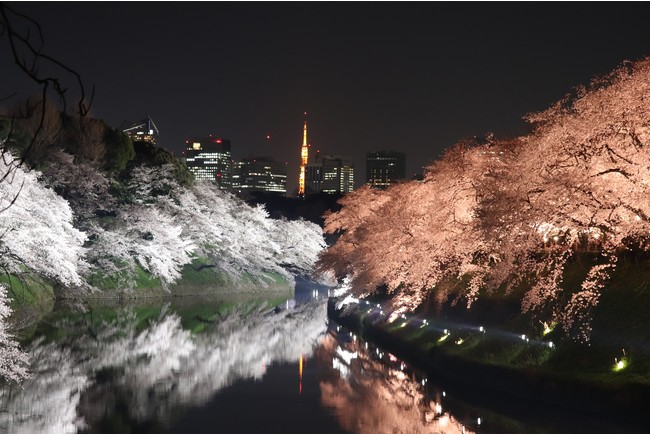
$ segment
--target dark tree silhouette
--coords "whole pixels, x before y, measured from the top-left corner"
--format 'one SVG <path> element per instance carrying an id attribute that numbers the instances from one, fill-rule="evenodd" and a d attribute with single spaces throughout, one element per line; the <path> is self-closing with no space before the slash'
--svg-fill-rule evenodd
<path id="1" fill-rule="evenodd" d="M 88 113 L 94 94 L 94 86 L 88 98 L 85 86 L 79 73 L 55 58 L 47 54 L 44 50 L 44 36 L 39 23 L 4 3 L 0 3 L 0 44 L 7 43 L 14 65 L 35 85 L 35 93 L 39 93 L 38 101 L 27 101 L 24 105 L 24 110 L 18 113 L 29 118 L 35 115 L 37 120 L 37 125 L 24 152 L 22 157 L 27 154 L 43 132 L 47 115 L 48 101 L 53 97 L 57 100 L 62 112 L 68 112 L 68 106 L 67 97 L 69 90 L 66 86 L 64 78 L 72 77 L 76 90 L 79 94 L 74 113 L 80 117 L 85 117 Z M 16 113 L 11 115 L 0 142 L 3 158 L 7 151 L 4 143 L 11 141 L 16 133 L 14 128 Z M 0 102 L 7 102 L 17 95 L 0 95 Z M 8 171 L 0 181 L 4 182 L 11 179 L 11 171 Z M 13 164 L 21 165 L 25 158 L 12 159 Z"/>

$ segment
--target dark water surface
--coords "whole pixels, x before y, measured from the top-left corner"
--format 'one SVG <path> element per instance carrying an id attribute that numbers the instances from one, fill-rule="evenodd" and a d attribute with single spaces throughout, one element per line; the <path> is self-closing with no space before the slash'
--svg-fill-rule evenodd
<path id="1" fill-rule="evenodd" d="M 262 300 L 218 299 L 184 299 L 182 304 L 167 303 L 127 306 L 83 306 L 82 310 L 61 307 L 43 322 L 25 344 L 31 356 L 33 376 L 21 386 L 0 387 L 0 432 L 19 433 L 446 433 L 626 433 L 645 432 L 637 427 L 628 427 L 614 415 L 577 414 L 542 405 L 518 402 L 482 391 L 442 384 L 388 353 L 327 320 L 326 293 L 303 289 L 289 299 L 284 296 Z"/>

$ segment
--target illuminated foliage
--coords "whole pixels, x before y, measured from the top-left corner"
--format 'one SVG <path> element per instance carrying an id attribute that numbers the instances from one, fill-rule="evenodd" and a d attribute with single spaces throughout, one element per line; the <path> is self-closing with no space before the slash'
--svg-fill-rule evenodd
<path id="1" fill-rule="evenodd" d="M 88 236 L 86 255 L 87 265 L 81 272 L 95 285 L 96 276 L 110 276 L 109 286 L 127 290 L 136 286 L 137 268 L 142 268 L 167 286 L 180 278 L 183 267 L 199 256 L 212 261 L 212 268 L 228 275 L 236 281 L 244 275 L 259 278 L 262 285 L 272 282 L 270 275 L 281 275 L 288 281 L 293 281 L 292 272 L 309 274 L 324 243 L 320 227 L 305 221 L 271 220 L 263 207 L 251 207 L 235 197 L 220 190 L 210 183 L 200 183 L 194 186 L 183 186 L 179 184 L 176 164 L 168 164 L 131 168 L 129 179 L 119 184 L 85 162 L 75 162 L 71 155 L 60 151 L 52 154 L 40 180 L 67 199 L 74 212 L 74 225 Z"/>
<path id="2" fill-rule="evenodd" d="M 8 380 L 19 382 L 23 380 L 29 376 L 26 368 L 28 361 L 28 357 L 26 353 L 21 350 L 18 344 L 8 330 L 6 320 L 11 315 L 12 311 L 8 304 L 5 285 L 0 284 L 0 376 Z"/>
<path id="3" fill-rule="evenodd" d="M 37 180 L 38 173 L 33 171 L 28 172 L 14 165 L 14 160 L 9 153 L 5 151 L 4 158 L 0 159 L 0 177 L 7 175 L 0 184 L 0 259 L 0 264 L 6 273 L 20 273 L 23 266 L 59 281 L 65 285 L 74 285 L 82 283 L 78 268 L 83 264 L 84 249 L 82 245 L 86 239 L 86 235 L 73 227 L 73 214 L 67 202 L 50 189 L 43 187 Z"/>
<path id="4" fill-rule="evenodd" d="M 439 289 L 438 284 L 456 277 L 469 304 L 483 292 L 499 289 L 508 291 L 525 281 L 530 288 L 522 300 L 522 310 L 548 316 L 549 320 L 561 322 L 565 330 L 581 340 L 587 340 L 590 333 L 591 310 L 598 304 L 600 293 L 615 266 L 620 250 L 631 248 L 647 250 L 650 229 L 650 155 L 647 148 L 650 138 L 650 58 L 636 63 L 628 63 L 608 76 L 595 80 L 588 89 L 582 88 L 545 111 L 526 117 L 533 127 L 531 134 L 508 141 L 498 141 L 493 138 L 456 145 L 429 168 L 423 182 L 406 182 L 382 192 L 363 189 L 346 197 L 341 211 L 326 217 L 325 231 L 332 233 L 341 231 L 339 241 L 320 257 L 319 268 L 352 277 L 356 294 L 368 294 L 383 284 L 392 294 L 396 309 L 413 309 L 431 295 L 445 300 L 449 284 Z M 566 265 L 573 255 L 588 251 L 595 256 L 595 265 L 587 274 L 578 293 L 564 295 L 563 277 Z"/>

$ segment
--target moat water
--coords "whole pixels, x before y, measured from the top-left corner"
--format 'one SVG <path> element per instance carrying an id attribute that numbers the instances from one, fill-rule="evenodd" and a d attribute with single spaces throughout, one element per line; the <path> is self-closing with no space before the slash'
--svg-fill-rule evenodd
<path id="1" fill-rule="evenodd" d="M 327 319 L 327 291 L 301 287 L 292 298 L 247 299 L 223 297 L 218 299 L 190 298 L 118 306 L 108 303 L 59 306 L 36 326 L 24 343 L 32 361 L 30 378 L 20 385 L 6 385 L 0 388 L 0 432 L 18 433 L 458 433 L 569 433 L 644 432 L 617 420 L 615 415 L 585 415 L 517 402 L 483 391 L 448 386 Z"/>

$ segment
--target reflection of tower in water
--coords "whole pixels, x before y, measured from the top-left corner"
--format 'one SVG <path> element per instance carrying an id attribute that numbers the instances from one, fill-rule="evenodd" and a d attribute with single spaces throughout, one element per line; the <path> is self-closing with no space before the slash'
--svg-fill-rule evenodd
<path id="1" fill-rule="evenodd" d="M 299 359 L 299 391 L 300 397 L 302 394 L 302 384 L 303 364 L 303 356 L 301 352 Z"/>

